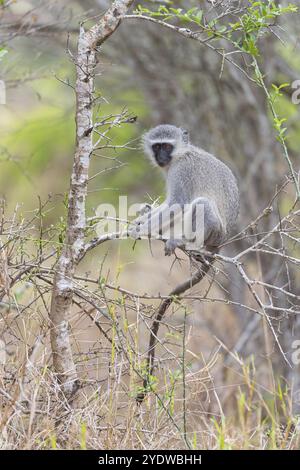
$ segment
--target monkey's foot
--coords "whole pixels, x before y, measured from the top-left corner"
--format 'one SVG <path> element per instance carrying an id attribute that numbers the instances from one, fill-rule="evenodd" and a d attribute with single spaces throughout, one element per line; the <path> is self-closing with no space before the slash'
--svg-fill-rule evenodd
<path id="1" fill-rule="evenodd" d="M 135 225 L 128 229 L 128 235 L 132 238 L 136 240 L 141 239 L 141 234 L 140 232 L 141 228 L 140 224 L 135 224 Z"/>
<path id="2" fill-rule="evenodd" d="M 184 244 L 182 240 L 174 239 L 169 239 L 171 240 L 167 240 L 165 244 L 165 255 L 168 256 L 172 255 L 175 251 L 176 248 L 179 248 L 184 246 Z"/>

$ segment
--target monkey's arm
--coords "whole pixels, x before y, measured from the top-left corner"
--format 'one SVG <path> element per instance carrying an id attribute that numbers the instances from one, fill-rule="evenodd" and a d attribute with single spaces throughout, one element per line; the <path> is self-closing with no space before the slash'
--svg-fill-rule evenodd
<path id="1" fill-rule="evenodd" d="M 182 219 L 170 218 L 170 209 L 176 206 L 171 206 L 166 202 L 154 209 L 150 210 L 136 219 L 129 230 L 129 234 L 132 238 L 137 239 L 146 238 L 161 239 L 166 241 L 165 250 L 165 254 L 169 255 L 173 254 L 176 248 L 184 248 L 188 250 L 197 251 L 204 247 L 217 247 L 225 238 L 225 230 L 215 203 L 207 197 L 199 197 L 189 204 L 184 205 L 183 217 L 184 223 L 181 230 Z M 181 215 L 182 206 L 177 205 L 178 214 Z"/>
<path id="2" fill-rule="evenodd" d="M 225 239 L 225 230 L 215 203 L 206 197 L 199 197 L 189 204 L 184 206 L 184 223 L 183 238 L 171 238 L 167 240 L 165 247 L 165 254 L 169 256 L 169 255 L 173 254 L 176 248 L 184 247 L 187 250 L 198 251 L 205 246 L 208 247 L 216 247 Z"/>
<path id="3" fill-rule="evenodd" d="M 150 208 L 144 212 L 137 218 L 132 222 L 128 232 L 131 237 L 135 239 L 146 238 L 161 238 L 160 223 L 161 216 L 168 210 L 169 205 L 165 202 L 159 206 L 154 208 Z"/>

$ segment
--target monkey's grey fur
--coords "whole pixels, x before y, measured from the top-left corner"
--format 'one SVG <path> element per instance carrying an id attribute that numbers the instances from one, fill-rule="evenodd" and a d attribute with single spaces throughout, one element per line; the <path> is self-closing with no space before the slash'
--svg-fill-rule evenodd
<path id="1" fill-rule="evenodd" d="M 239 209 L 239 193 L 236 180 L 230 169 L 220 160 L 203 150 L 189 143 L 188 132 L 180 128 L 170 125 L 159 125 L 145 134 L 143 138 L 144 149 L 146 154 L 155 165 L 159 165 L 162 169 L 166 180 L 166 201 L 154 211 L 149 212 L 136 220 L 136 228 L 129 233 L 137 239 L 143 231 L 147 230 L 147 220 L 159 211 L 163 211 L 166 206 L 191 204 L 192 211 L 197 204 L 201 204 L 204 211 L 204 248 L 211 249 L 220 245 L 231 235 L 235 225 Z M 176 247 L 184 246 L 184 240 L 170 240 L 166 242 L 166 254 L 172 254 Z"/>

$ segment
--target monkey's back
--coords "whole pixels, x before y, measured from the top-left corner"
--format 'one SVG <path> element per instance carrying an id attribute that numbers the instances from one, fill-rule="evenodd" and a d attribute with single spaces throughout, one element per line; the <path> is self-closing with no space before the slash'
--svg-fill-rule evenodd
<path id="1" fill-rule="evenodd" d="M 239 210 L 239 192 L 236 179 L 231 170 L 219 159 L 201 149 L 190 146 L 187 152 L 177 158 L 172 163 L 168 171 L 167 180 L 169 181 L 167 199 L 170 204 L 177 203 L 185 204 L 190 203 L 195 199 L 199 197 L 206 197 L 214 202 L 219 212 L 225 231 L 224 235 L 228 237 L 234 228 Z"/>

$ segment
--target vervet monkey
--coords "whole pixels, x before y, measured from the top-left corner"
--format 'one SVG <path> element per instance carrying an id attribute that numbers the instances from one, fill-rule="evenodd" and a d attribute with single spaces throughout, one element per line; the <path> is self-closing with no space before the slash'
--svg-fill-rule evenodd
<path id="1" fill-rule="evenodd" d="M 230 169 L 221 161 L 207 152 L 189 143 L 189 135 L 186 130 L 170 125 L 160 125 L 147 132 L 143 137 L 143 143 L 145 152 L 152 162 L 162 169 L 166 182 L 166 199 L 164 203 L 155 209 L 147 208 L 141 216 L 134 221 L 133 227 L 128 233 L 134 238 L 140 238 L 144 236 L 151 236 L 154 230 L 159 226 L 159 233 L 166 242 L 165 247 L 166 256 L 172 254 L 177 247 L 187 248 L 187 239 L 185 235 L 179 238 L 175 238 L 171 236 L 164 237 L 165 228 L 161 222 L 163 214 L 172 207 L 183 208 L 184 217 L 189 216 L 192 224 L 193 233 L 202 233 L 201 244 L 198 240 L 193 246 L 193 251 L 203 248 L 213 251 L 231 235 L 235 225 L 239 210 L 239 193 L 236 180 Z M 196 214 L 203 214 L 197 220 Z"/>

